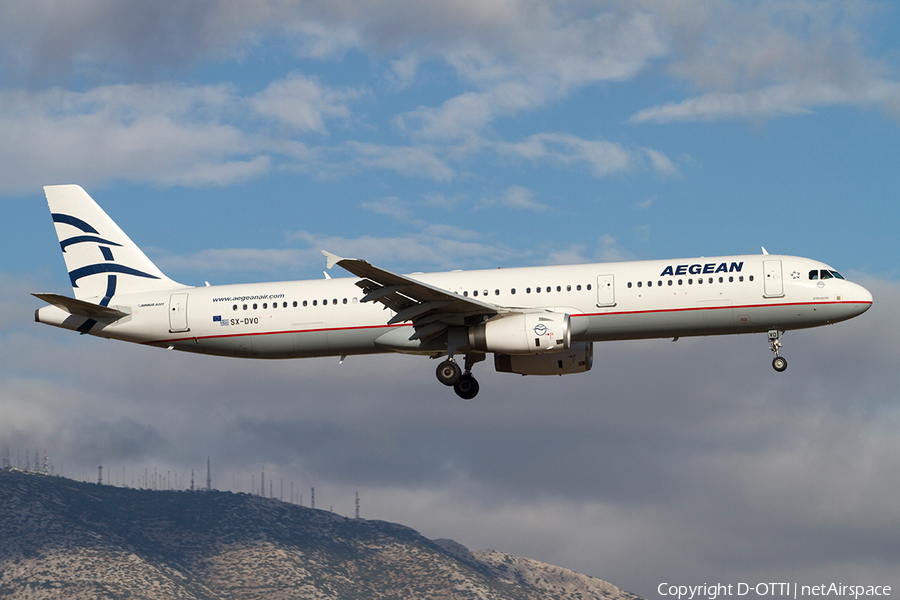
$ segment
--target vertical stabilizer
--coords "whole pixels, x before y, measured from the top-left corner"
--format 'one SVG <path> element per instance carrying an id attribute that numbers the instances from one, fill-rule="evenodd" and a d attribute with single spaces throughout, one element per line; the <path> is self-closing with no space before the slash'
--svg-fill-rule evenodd
<path id="1" fill-rule="evenodd" d="M 167 278 L 79 185 L 44 186 L 46 196 L 72 285 L 75 298 L 106 306 L 115 294 L 174 289 L 185 287 Z"/>

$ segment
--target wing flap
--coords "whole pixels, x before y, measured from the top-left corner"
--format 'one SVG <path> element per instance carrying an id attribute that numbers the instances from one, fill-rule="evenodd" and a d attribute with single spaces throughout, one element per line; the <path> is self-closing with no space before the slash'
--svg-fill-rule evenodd
<path id="1" fill-rule="evenodd" d="M 361 279 L 355 283 L 365 292 L 362 302 L 378 302 L 397 313 L 387 322 L 391 325 L 410 320 L 416 332 L 408 339 L 427 342 L 441 335 L 451 326 L 463 326 L 470 317 L 479 321 L 507 310 L 496 305 L 460 295 L 415 279 L 379 268 L 363 260 L 343 258 L 323 250 L 329 268 L 338 265 Z"/>

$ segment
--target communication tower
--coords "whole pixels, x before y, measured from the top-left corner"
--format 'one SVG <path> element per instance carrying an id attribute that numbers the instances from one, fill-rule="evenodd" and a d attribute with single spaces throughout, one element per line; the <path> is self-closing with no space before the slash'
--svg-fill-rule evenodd
<path id="1" fill-rule="evenodd" d="M 359 493 L 357 490 L 355 500 L 355 517 L 358 521 L 360 518 L 360 500 Z"/>
<path id="2" fill-rule="evenodd" d="M 315 509 L 315 489 L 313 486 L 311 489 L 311 508 Z"/>
<path id="3" fill-rule="evenodd" d="M 206 491 L 211 493 L 212 489 L 212 472 L 209 467 L 209 455 L 206 458 Z"/>
<path id="4" fill-rule="evenodd" d="M 102 469 L 103 469 L 102 465 L 101 465 L 99 466 L 98 467 L 98 485 L 103 485 Z"/>

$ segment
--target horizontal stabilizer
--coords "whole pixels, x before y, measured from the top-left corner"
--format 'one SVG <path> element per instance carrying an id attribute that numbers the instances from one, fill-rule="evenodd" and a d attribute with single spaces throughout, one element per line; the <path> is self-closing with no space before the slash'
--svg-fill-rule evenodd
<path id="1" fill-rule="evenodd" d="M 71 298 L 57 294 L 45 293 L 37 294 L 32 295 L 73 315 L 96 319 L 118 319 L 127 315 L 127 313 L 120 310 L 84 301 Z"/>

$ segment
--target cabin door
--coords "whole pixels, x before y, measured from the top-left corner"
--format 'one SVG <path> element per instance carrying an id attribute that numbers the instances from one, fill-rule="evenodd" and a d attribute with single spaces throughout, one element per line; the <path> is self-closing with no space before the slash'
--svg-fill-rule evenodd
<path id="1" fill-rule="evenodd" d="M 782 260 L 763 260 L 764 272 L 764 281 L 765 297 L 784 297 L 782 273 Z"/>
<path id="2" fill-rule="evenodd" d="M 177 293 L 170 296 L 169 310 L 170 332 L 172 333 L 189 331 L 187 316 L 188 293 Z"/>

